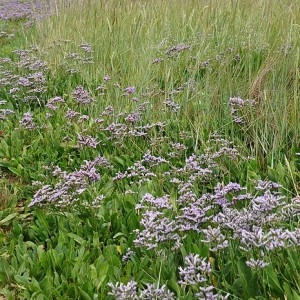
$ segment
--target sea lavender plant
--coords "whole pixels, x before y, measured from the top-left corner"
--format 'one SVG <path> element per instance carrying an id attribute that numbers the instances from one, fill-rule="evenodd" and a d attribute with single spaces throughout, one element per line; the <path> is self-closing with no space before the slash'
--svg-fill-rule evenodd
<path id="1" fill-rule="evenodd" d="M 13 110 L 9 109 L 0 109 L 0 120 L 6 120 L 8 115 L 14 114 L 15 112 Z"/>
<path id="2" fill-rule="evenodd" d="M 88 135 L 82 135 L 78 133 L 77 132 L 77 137 L 78 147 L 85 147 L 85 146 L 93 148 L 97 148 L 97 146 L 100 142 L 96 140 L 98 139 Z"/>
<path id="3" fill-rule="evenodd" d="M 125 284 L 118 282 L 114 284 L 115 283 L 108 283 L 108 286 L 112 289 L 110 290 L 112 291 L 107 294 L 112 296 L 117 300 L 136 300 L 138 299 L 137 292 L 137 284 L 136 282 L 132 280 Z"/>
<path id="4" fill-rule="evenodd" d="M 174 300 L 176 299 L 174 293 L 173 293 L 167 289 L 165 285 L 161 286 L 160 288 L 154 284 L 146 284 L 146 288 L 140 291 L 139 298 L 139 299 L 144 300 L 152 300 L 156 299 L 163 300 Z"/>
<path id="5" fill-rule="evenodd" d="M 150 194 L 146 194 L 142 199 L 140 203 L 136 205 L 136 210 L 141 211 L 142 215 L 140 223 L 143 228 L 142 230 L 136 228 L 135 233 L 138 235 L 134 241 L 135 245 L 145 247 L 148 249 L 152 249 L 157 247 L 166 242 L 170 245 L 172 245 L 172 249 L 176 249 L 180 247 L 181 243 L 181 239 L 178 233 L 179 228 L 175 220 L 171 219 L 173 209 L 171 203 L 170 205 L 169 196 L 165 196 L 160 198 L 155 198 Z"/>
<path id="6" fill-rule="evenodd" d="M 47 204 L 52 204 L 59 207 L 63 207 L 71 205 L 80 200 L 80 195 L 87 190 L 88 187 L 93 183 L 100 180 L 102 178 L 95 167 L 99 167 L 110 168 L 111 166 L 107 159 L 106 159 L 101 156 L 97 156 L 94 160 L 90 161 L 84 161 L 84 164 L 81 165 L 79 170 L 69 173 L 62 171 L 60 167 L 56 166 L 52 171 L 52 175 L 60 180 L 56 183 L 53 187 L 49 185 L 45 185 L 40 188 L 34 195 L 32 200 L 29 205 L 30 206 Z M 102 200 L 101 195 L 100 198 L 94 199 L 98 202 Z M 92 202 L 92 205 L 97 204 Z"/>
<path id="7" fill-rule="evenodd" d="M 23 128 L 32 130 L 33 129 L 37 128 L 37 127 L 33 119 L 33 116 L 31 112 L 26 112 L 28 113 L 24 113 L 23 117 L 19 122 L 20 127 Z"/>
<path id="8" fill-rule="evenodd" d="M 201 286 L 205 286 L 207 282 L 212 271 L 212 268 L 209 262 L 207 262 L 207 259 L 203 259 L 197 254 L 190 253 L 185 257 L 184 262 L 184 267 L 179 267 L 179 273 L 181 280 L 180 278 L 179 284 L 185 286 L 192 286 L 200 284 Z"/>
<path id="9" fill-rule="evenodd" d="M 210 245 L 210 251 L 214 252 L 218 252 L 220 250 L 228 247 L 229 245 L 229 243 L 224 234 L 222 234 L 221 229 L 220 227 L 213 228 L 209 225 L 207 229 L 202 229 L 203 234 L 204 232 L 205 239 L 201 241 Z"/>
<path id="10" fill-rule="evenodd" d="M 190 50 L 191 46 L 183 44 L 179 44 L 177 45 L 172 47 L 167 50 L 166 50 L 165 54 L 171 57 L 183 51 Z"/>
<path id="11" fill-rule="evenodd" d="M 78 104 L 87 105 L 94 101 L 94 100 L 89 94 L 83 87 L 84 86 L 78 85 L 80 86 L 77 86 L 73 93 L 72 92 L 73 97 Z"/>
<path id="12" fill-rule="evenodd" d="M 256 101 L 254 100 L 244 100 L 239 97 L 232 97 L 229 99 L 230 111 L 230 112 L 234 122 L 238 124 L 242 124 L 245 123 L 243 116 L 239 115 L 239 112 L 241 112 L 243 108 L 248 108 L 253 107 L 256 103 Z"/>
<path id="13" fill-rule="evenodd" d="M 138 289 L 137 284 L 133 279 L 126 284 L 120 283 L 121 282 L 113 283 L 108 284 L 112 291 L 107 294 L 113 296 L 117 300 L 151 300 L 155 299 L 168 300 L 175 300 L 175 296 L 172 292 L 167 289 L 165 285 L 159 287 L 154 284 L 147 283 L 145 288 Z"/>
<path id="14" fill-rule="evenodd" d="M 125 96 L 126 95 L 127 95 L 135 93 L 136 89 L 134 86 L 130 86 L 128 87 L 123 90 Z"/>
<path id="15" fill-rule="evenodd" d="M 228 294 L 227 294 L 224 296 L 219 293 L 215 293 L 215 289 L 214 286 L 207 286 L 205 287 L 199 287 L 199 292 L 195 294 L 198 300 L 224 300 L 228 299 L 230 295 Z"/>

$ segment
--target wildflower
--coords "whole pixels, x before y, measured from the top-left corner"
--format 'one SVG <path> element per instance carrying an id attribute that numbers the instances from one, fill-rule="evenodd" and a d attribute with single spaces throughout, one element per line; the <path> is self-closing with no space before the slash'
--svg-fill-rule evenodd
<path id="1" fill-rule="evenodd" d="M 9 109 L 0 109 L 0 120 L 6 120 L 7 116 L 15 113 L 13 110 Z"/>
<path id="2" fill-rule="evenodd" d="M 79 47 L 85 51 L 85 52 L 90 53 L 92 52 L 92 46 L 89 44 L 81 44 Z"/>
<path id="3" fill-rule="evenodd" d="M 36 128 L 36 124 L 34 123 L 32 113 L 28 112 L 26 113 L 24 113 L 23 117 L 19 122 L 20 126 L 25 128 L 28 129 L 32 129 Z"/>
<path id="4" fill-rule="evenodd" d="M 238 111 L 239 113 L 243 107 L 253 107 L 256 103 L 256 101 L 254 100 L 244 100 L 239 97 L 231 97 L 229 100 L 230 112 L 233 118 L 234 122 L 238 124 L 242 124 L 245 122 L 243 117 L 237 115 Z"/>
<path id="5" fill-rule="evenodd" d="M 174 220 L 166 215 L 172 212 L 172 206 L 169 200 L 169 196 L 165 196 L 160 198 L 156 198 L 149 194 L 145 194 L 140 203 L 136 205 L 136 210 L 142 210 L 142 217 L 140 223 L 143 228 L 142 230 L 136 229 L 137 236 L 134 242 L 137 246 L 142 246 L 148 249 L 152 249 L 158 247 L 162 243 L 167 242 L 173 244 L 172 249 L 176 249 L 180 247 L 181 243 L 181 238 L 177 232 L 179 228 L 175 220 Z"/>
<path id="6" fill-rule="evenodd" d="M 171 108 L 174 112 L 176 112 L 180 109 L 180 105 L 176 104 L 176 103 L 169 99 L 168 99 L 163 103 L 165 103 L 167 107 Z"/>
<path id="7" fill-rule="evenodd" d="M 264 268 L 270 264 L 260 259 L 256 259 L 256 261 L 254 258 L 250 258 L 250 260 L 246 261 L 246 265 L 253 269 L 260 269 Z"/>
<path id="8" fill-rule="evenodd" d="M 157 58 L 153 60 L 152 63 L 152 64 L 156 64 L 162 62 L 163 60 L 163 58 Z"/>
<path id="9" fill-rule="evenodd" d="M 203 287 L 199 287 L 200 292 L 195 294 L 198 300 L 227 300 L 229 296 L 229 294 L 228 294 L 224 296 L 218 293 L 214 293 L 215 288 L 212 286 L 207 286 Z"/>
<path id="10" fill-rule="evenodd" d="M 111 80 L 111 77 L 109 75 L 105 75 L 103 78 L 104 82 L 105 80 L 106 82 Z"/>
<path id="11" fill-rule="evenodd" d="M 139 297 L 139 299 L 144 300 L 151 300 L 155 299 L 168 300 L 175 300 L 175 296 L 174 293 L 173 293 L 167 289 L 165 285 L 159 288 L 154 284 L 146 284 L 146 288 L 141 291 Z"/>
<path id="12" fill-rule="evenodd" d="M 126 88 L 122 91 L 126 94 L 133 94 L 136 90 L 137 89 L 133 86 L 130 86 Z"/>
<path id="13" fill-rule="evenodd" d="M 165 53 L 166 55 L 173 56 L 175 54 L 176 54 L 185 50 L 189 50 L 191 47 L 188 45 L 183 44 L 179 44 L 179 45 L 174 46 L 168 49 Z"/>
<path id="14" fill-rule="evenodd" d="M 98 147 L 97 146 L 100 142 L 97 141 L 97 138 L 94 138 L 88 135 L 84 136 L 78 133 L 77 132 L 78 144 L 80 146 L 88 146 L 94 148 Z"/>
<path id="15" fill-rule="evenodd" d="M 141 117 L 139 113 L 130 113 L 125 119 L 126 122 L 133 123 L 137 122 L 141 120 Z"/>
<path id="16" fill-rule="evenodd" d="M 134 300 L 138 299 L 137 294 L 137 283 L 134 281 L 130 281 L 126 284 L 125 284 L 118 282 L 114 284 L 110 282 L 108 285 L 111 289 L 111 290 L 112 291 L 107 294 L 110 295 L 114 297 L 115 299 L 120 300 Z"/>
<path id="17" fill-rule="evenodd" d="M 184 261 L 185 267 L 179 267 L 179 274 L 181 278 L 181 279 L 178 283 L 181 285 L 191 285 L 202 284 L 206 282 L 212 270 L 211 266 L 209 262 L 206 262 L 206 259 L 201 259 L 199 255 L 197 254 L 190 253 L 189 255 L 185 257 Z"/>
<path id="18" fill-rule="evenodd" d="M 210 226 L 207 227 L 209 228 L 201 230 L 205 236 L 205 240 L 202 240 L 202 242 L 209 243 L 211 246 L 209 251 L 216 252 L 221 249 L 227 248 L 229 244 L 228 240 L 226 240 L 226 238 L 221 232 L 220 227 L 214 228 L 213 228 Z"/>
<path id="19" fill-rule="evenodd" d="M 135 253 L 131 248 L 128 248 L 125 255 L 122 256 L 122 262 L 126 262 L 130 260 L 132 255 Z"/>
<path id="20" fill-rule="evenodd" d="M 68 108 L 66 113 L 65 117 L 70 120 L 74 118 L 79 115 L 80 115 L 80 113 L 70 109 L 71 108 Z"/>
<path id="21" fill-rule="evenodd" d="M 87 91 L 80 85 L 78 86 L 77 86 L 75 90 L 72 95 L 73 95 L 73 98 L 80 104 L 86 105 L 89 104 L 95 100 L 90 96 L 89 95 Z"/>

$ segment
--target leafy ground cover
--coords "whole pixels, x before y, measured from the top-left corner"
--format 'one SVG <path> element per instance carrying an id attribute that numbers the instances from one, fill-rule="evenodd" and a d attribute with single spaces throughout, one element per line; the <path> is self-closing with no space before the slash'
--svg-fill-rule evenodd
<path id="1" fill-rule="evenodd" d="M 300 4 L 293 1 L 155 1 L 74 1 L 55 2 L 2 1 L 0 5 L 1 48 L 0 59 L 0 186 L 0 294 L 6 299 L 300 299 L 300 279 L 299 248 L 300 241 L 299 218 L 300 207 L 299 186 L 300 151 L 299 136 L 299 53 Z"/>

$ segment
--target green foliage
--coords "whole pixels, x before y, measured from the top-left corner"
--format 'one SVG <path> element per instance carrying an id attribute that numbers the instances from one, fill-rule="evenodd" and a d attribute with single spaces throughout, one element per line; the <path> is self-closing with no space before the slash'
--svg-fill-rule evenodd
<path id="1" fill-rule="evenodd" d="M 58 10 L 50 17 L 37 23 L 25 32 L 21 27 L 22 21 L 0 22 L 0 31 L 14 32 L 14 38 L 0 37 L 1 57 L 10 57 L 13 63 L 6 68 L 16 76 L 26 76 L 30 72 L 25 68 L 13 66 L 20 59 L 11 51 L 36 45 L 36 50 L 31 55 L 47 62 L 45 92 L 37 94 L 40 100 L 36 103 L 21 101 L 27 95 L 25 90 L 17 98 L 12 96 L 7 86 L 0 89 L 0 100 L 7 100 L 6 107 L 15 113 L 0 122 L 0 295 L 10 299 L 110 299 L 108 283 L 137 281 L 139 289 L 144 289 L 149 282 L 159 286 L 165 284 L 177 299 L 193 299 L 198 287 L 179 285 L 179 269 L 190 252 L 210 261 L 212 270 L 207 282 L 224 295 L 229 292 L 231 299 L 300 299 L 300 275 L 299 250 L 291 247 L 268 255 L 269 265 L 262 269 L 253 269 L 246 264 L 248 257 L 236 240 L 232 240 L 229 248 L 213 254 L 199 233 L 188 232 L 181 247 L 175 250 L 168 243 L 155 249 L 135 247 L 136 230 L 141 228 L 141 213 L 134 208 L 147 192 L 157 196 L 169 195 L 173 210 L 171 214 L 174 218 L 178 210 L 178 190 L 171 181 L 174 169 L 184 167 L 185 160 L 193 154 L 203 154 L 203 149 L 219 150 L 217 145 L 209 144 L 211 133 L 216 131 L 236 144 L 245 156 L 253 156 L 252 160 L 222 158 L 215 168 L 211 181 L 196 182 L 193 191 L 198 195 L 211 192 L 219 181 L 222 186 L 230 182 L 238 182 L 254 194 L 253 180 L 266 179 L 282 184 L 281 192 L 288 198 L 299 196 L 300 159 L 299 128 L 299 27 L 300 5 L 291 1 L 181 1 L 177 0 L 119 1 L 75 0 L 70 7 L 62 1 L 57 2 Z M 91 181 L 74 206 L 28 206 L 38 188 L 33 182 L 39 181 L 54 188 L 62 178 L 53 175 L 54 166 L 59 166 L 64 174 L 74 174 L 84 163 L 99 155 L 109 159 L 110 167 L 99 166 L 100 180 Z M 156 174 L 146 181 L 138 180 L 133 176 L 119 181 L 114 178 L 115 174 L 129 172 L 148 150 L 154 155 L 168 158 L 168 162 L 155 166 L 151 170 Z M 257 101 L 253 107 L 242 107 L 239 112 L 244 121 L 241 125 L 233 122 L 228 100 L 234 96 Z M 145 135 L 114 135 L 105 127 L 120 123 L 128 125 L 129 131 L 145 125 L 154 124 Z M 74 102 L 74 90 L 81 84 L 95 100 L 94 105 L 86 106 Z M 78 147 L 78 134 L 92 135 L 100 143 L 94 148 Z M 21 127 L 19 122 L 25 112 L 33 112 L 37 129 L 31 130 Z M 46 104 L 48 100 L 59 95 L 65 100 L 49 118 Z M 73 121 L 66 118 L 68 108 L 90 118 L 86 121 Z M 142 120 L 135 123 L 125 122 L 126 115 L 137 112 L 142 115 Z M 299 216 L 295 215 L 284 226 L 291 229 L 299 228 Z M 183 151 L 172 157 L 173 143 L 182 143 L 185 147 Z M 85 52 L 78 46 L 90 42 L 93 51 Z M 123 91 L 129 86 L 136 86 L 136 92 L 132 95 Z M 177 110 L 166 104 L 169 99 L 180 106 Z M 131 248 L 135 251 L 127 261 L 123 259 Z M 92 202 L 100 195 L 104 196 L 99 205 Z M 110 114 L 105 110 L 110 104 L 115 110 Z M 175 46 L 187 46 L 180 50 L 169 50 Z M 75 52 L 81 59 L 69 59 Z M 189 177 L 182 171 L 177 177 Z M 112 80 L 102 80 L 108 74 Z"/>

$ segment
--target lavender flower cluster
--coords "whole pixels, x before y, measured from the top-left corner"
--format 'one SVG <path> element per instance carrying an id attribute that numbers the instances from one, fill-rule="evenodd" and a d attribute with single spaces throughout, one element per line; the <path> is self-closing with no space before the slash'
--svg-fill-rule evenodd
<path id="1" fill-rule="evenodd" d="M 47 67 L 46 63 L 38 58 L 35 54 L 36 49 L 33 47 L 28 50 L 20 50 L 20 49 L 13 51 L 17 58 L 16 62 L 10 59 L 2 59 L 2 63 L 0 66 L 0 86 L 7 92 L 8 98 L 11 102 L 18 103 L 27 103 L 41 106 L 41 95 L 46 92 L 47 88 L 46 79 L 46 73 Z M 11 72 L 12 68 L 16 70 L 16 72 Z"/>
<path id="2" fill-rule="evenodd" d="M 164 285 L 160 287 L 153 284 L 146 284 L 146 288 L 138 289 L 137 282 L 132 280 L 125 284 L 117 282 L 118 283 L 109 283 L 108 285 L 112 290 L 107 294 L 112 296 L 118 300 L 150 300 L 154 299 L 171 300 L 175 299 L 175 294 L 170 291 Z"/>
<path id="3" fill-rule="evenodd" d="M 49 2 L 45 1 L 37 0 L 32 1 L 10 0 L 2 0 L 0 4 L 0 19 L 5 20 L 9 20 L 28 19 L 32 19 L 36 20 L 41 18 L 47 16 L 50 10 L 50 6 Z"/>
<path id="4" fill-rule="evenodd" d="M 246 122 L 245 121 L 242 115 L 244 109 L 248 109 L 252 107 L 256 104 L 256 101 L 247 99 L 245 100 L 239 97 L 231 97 L 229 100 L 230 112 L 234 122 L 238 124 L 242 124 Z"/>
<path id="5" fill-rule="evenodd" d="M 289 200 L 281 193 L 279 184 L 265 180 L 257 181 L 254 194 L 247 192 L 247 188 L 233 182 L 226 184 L 221 184 L 218 179 L 218 175 L 215 170 L 220 168 L 220 157 L 226 157 L 232 160 L 240 154 L 237 149 L 229 147 L 223 139 L 215 137 L 214 143 L 217 139 L 221 146 L 210 155 L 211 147 L 198 156 L 194 154 L 187 158 L 184 166 L 179 168 L 168 162 L 170 166 L 170 171 L 164 173 L 164 179 L 169 177 L 170 182 L 177 185 L 178 198 L 174 199 L 169 194 L 158 198 L 151 194 L 146 194 L 136 206 L 136 210 L 141 214 L 140 224 L 142 228 L 135 231 L 136 235 L 135 245 L 147 249 L 160 248 L 167 242 L 171 249 L 177 249 L 182 244 L 184 239 L 189 232 L 196 232 L 200 235 L 202 242 L 208 244 L 211 251 L 217 253 L 227 248 L 230 241 L 234 240 L 249 259 L 246 263 L 254 268 L 267 266 L 266 258 L 269 254 L 276 250 L 299 246 L 299 229 L 291 230 L 283 226 L 295 217 L 295 213 L 299 215 L 299 196 Z M 138 173 L 135 168 L 133 174 L 138 179 L 150 173 Z M 211 192 L 201 193 L 198 185 L 200 181 L 204 191 L 211 188 Z M 133 177 L 128 173 L 117 176 L 120 178 Z M 209 187 L 215 181 L 215 186 Z M 160 157 L 160 162 L 164 162 Z"/>
<path id="6" fill-rule="evenodd" d="M 101 176 L 96 167 L 100 167 L 110 168 L 111 166 L 107 159 L 99 156 L 91 161 L 85 161 L 80 167 L 80 169 L 70 173 L 61 170 L 61 168 L 57 166 L 52 172 L 52 176 L 58 178 L 58 182 L 53 186 L 47 184 L 42 186 L 34 195 L 32 200 L 28 206 L 41 205 L 49 203 L 55 206 L 62 207 L 72 205 L 80 199 L 80 195 L 86 191 L 91 184 L 100 180 Z M 92 205 L 93 207 L 99 203 L 104 198 L 100 197 L 92 201 Z"/>

